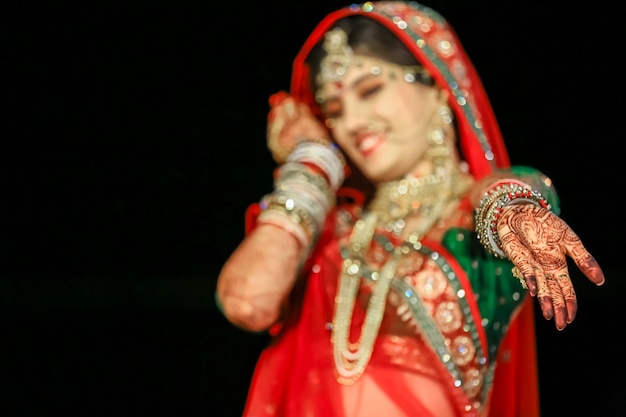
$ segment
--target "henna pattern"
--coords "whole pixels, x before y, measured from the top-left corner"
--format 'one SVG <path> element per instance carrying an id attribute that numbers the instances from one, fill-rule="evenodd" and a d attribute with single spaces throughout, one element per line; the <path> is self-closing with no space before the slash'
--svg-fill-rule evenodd
<path id="1" fill-rule="evenodd" d="M 605 280 L 603 272 L 594 257 L 590 254 L 582 247 L 582 253 L 578 256 L 572 256 L 578 266 L 585 274 L 589 279 L 597 285 L 603 285 Z"/>
<path id="2" fill-rule="evenodd" d="M 539 263 L 543 265 L 547 273 L 552 273 L 566 265 L 565 259 L 562 255 L 560 245 L 566 226 L 561 227 L 548 217 L 551 213 L 543 208 L 539 216 L 534 216 L 540 207 L 524 205 L 518 206 L 513 206 L 517 209 L 510 211 L 508 216 L 504 216 L 503 221 L 508 223 L 511 233 L 518 237 L 521 244 L 530 250 L 533 256 Z"/>
<path id="3" fill-rule="evenodd" d="M 505 207 L 498 221 L 497 228 L 503 250 L 524 278 L 530 294 L 537 297 L 544 317 L 549 320 L 553 318 L 557 329 L 561 330 L 574 320 L 577 310 L 577 298 L 569 275 L 566 255 L 570 256 L 583 273 L 593 282 L 601 286 L 604 282 L 604 275 L 597 262 L 585 248 L 577 234 L 559 217 L 550 211 L 531 204 L 520 204 Z"/>

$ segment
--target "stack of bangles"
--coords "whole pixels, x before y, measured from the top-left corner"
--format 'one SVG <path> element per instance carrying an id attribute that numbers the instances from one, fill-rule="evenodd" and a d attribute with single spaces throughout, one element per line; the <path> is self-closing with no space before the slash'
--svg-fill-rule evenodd
<path id="1" fill-rule="evenodd" d="M 257 224 L 271 224 L 287 231 L 297 239 L 302 247 L 310 248 L 318 238 L 328 213 L 336 202 L 336 192 L 343 182 L 347 170 L 345 160 L 336 146 L 326 139 L 312 139 L 307 138 L 299 140 L 283 165 L 278 168 L 275 174 L 274 185 L 274 191 L 262 198 L 260 204 L 262 211 L 257 219 Z"/>
<path id="2" fill-rule="evenodd" d="M 479 240 L 489 253 L 500 258 L 507 259 L 508 257 L 504 252 L 497 231 L 497 222 L 505 206 L 522 203 L 529 203 L 551 210 L 551 206 L 541 194 L 523 182 L 513 179 L 505 179 L 492 184 L 485 193 L 478 206 L 475 212 L 475 224 Z"/>

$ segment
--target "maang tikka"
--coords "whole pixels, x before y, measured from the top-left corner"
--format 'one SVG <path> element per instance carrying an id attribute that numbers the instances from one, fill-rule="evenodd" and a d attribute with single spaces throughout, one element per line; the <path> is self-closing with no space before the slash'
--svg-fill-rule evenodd
<path id="1" fill-rule="evenodd" d="M 323 48 L 327 55 L 320 61 L 320 72 L 321 82 L 328 81 L 335 82 L 341 80 L 345 75 L 351 63 L 353 55 L 353 51 L 347 42 L 348 38 L 346 32 L 340 28 L 336 28 L 326 32 Z"/>
<path id="2" fill-rule="evenodd" d="M 322 88 L 325 82 L 339 82 L 345 75 L 351 63 L 354 54 L 347 42 L 347 33 L 340 28 L 335 28 L 325 33 L 323 47 L 326 55 L 320 62 L 320 70 L 316 78 L 317 89 L 316 94 L 316 102 L 323 103 L 326 98 Z"/>

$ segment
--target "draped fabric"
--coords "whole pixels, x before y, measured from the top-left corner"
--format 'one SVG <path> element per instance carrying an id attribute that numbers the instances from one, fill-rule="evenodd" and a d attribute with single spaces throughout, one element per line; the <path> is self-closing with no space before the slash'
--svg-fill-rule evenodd
<path id="1" fill-rule="evenodd" d="M 534 417 L 539 415 L 533 309 L 532 300 L 523 293 L 517 282 L 504 267 L 506 261 L 486 257 L 469 229 L 452 228 L 441 243 L 425 242 L 456 269 L 458 280 L 467 282 L 468 295 L 480 318 L 475 321 L 491 323 L 479 330 L 483 338 L 477 343 L 486 351 L 496 352 L 489 359 L 479 378 L 485 397 L 479 392 L 472 393 L 459 389 L 431 345 L 412 328 L 397 320 L 392 303 L 386 308 L 391 312 L 386 316 L 365 374 L 356 384 L 346 386 L 339 384 L 334 367 L 330 328 L 341 262 L 338 246 L 339 237 L 335 231 L 337 212 L 333 212 L 327 222 L 325 231 L 316 250 L 303 269 L 303 274 L 292 297 L 290 315 L 271 329 L 272 342 L 262 353 L 254 373 L 244 416 L 327 416 L 384 415 L 392 417 L 414 416 L 439 417 L 446 415 L 431 409 L 430 400 L 445 393 L 445 401 L 455 406 L 450 416 Z M 364 320 L 364 308 L 356 308 L 351 331 L 357 335 Z M 381 412 L 361 415 L 355 403 L 381 406 Z M 251 205 L 246 223 L 251 230 L 259 210 L 258 205 Z M 481 407 L 469 407 L 482 398 Z M 468 265 L 474 265 L 466 274 L 462 268 Z M 499 332 L 489 327 L 498 322 Z M 467 210 L 467 205 L 461 205 L 459 210 Z M 417 396 L 415 386 L 421 387 Z M 465 385 L 472 385 L 469 378 Z M 437 304 L 442 307 L 448 301 Z"/>

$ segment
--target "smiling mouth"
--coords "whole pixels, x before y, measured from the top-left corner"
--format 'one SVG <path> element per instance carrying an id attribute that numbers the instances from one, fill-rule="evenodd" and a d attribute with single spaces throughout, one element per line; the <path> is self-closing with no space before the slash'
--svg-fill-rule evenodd
<path id="1" fill-rule="evenodd" d="M 383 143 L 383 141 L 380 136 L 376 135 L 366 135 L 358 140 L 357 145 L 359 150 L 362 154 L 366 156 L 372 153 L 379 145 Z"/>

